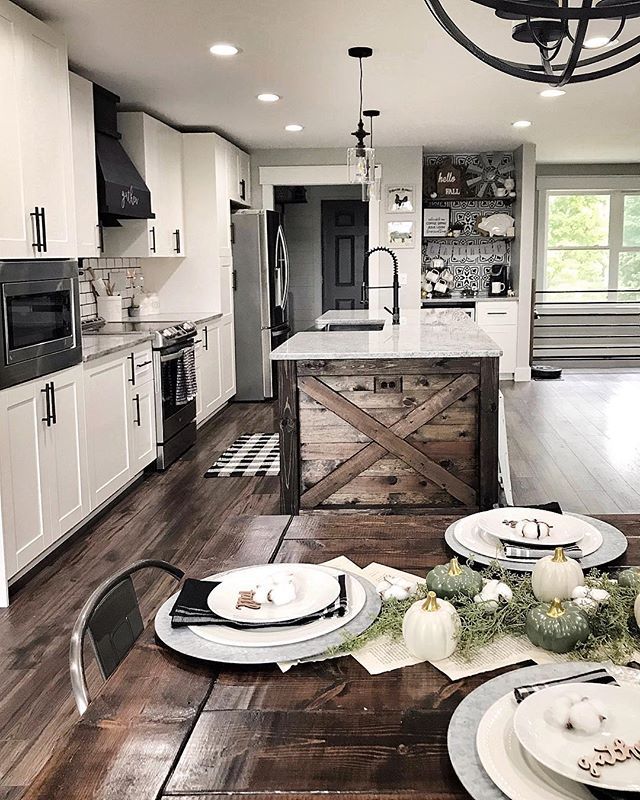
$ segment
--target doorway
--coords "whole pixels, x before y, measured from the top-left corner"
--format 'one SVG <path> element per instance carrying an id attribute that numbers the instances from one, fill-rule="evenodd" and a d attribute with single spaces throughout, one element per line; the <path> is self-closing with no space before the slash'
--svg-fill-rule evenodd
<path id="1" fill-rule="evenodd" d="M 326 310 L 333 308 L 359 308 L 362 265 L 369 237 L 369 204 L 361 202 L 361 186 L 343 185 L 274 186 L 274 208 L 280 213 L 289 252 L 290 274 L 288 302 L 290 328 L 295 333 L 312 328 L 317 318 Z"/>
<path id="2" fill-rule="evenodd" d="M 354 310 L 360 306 L 361 286 L 365 277 L 364 256 L 368 249 L 368 206 L 360 199 L 322 200 L 322 307 L 323 313 L 330 310 Z"/>

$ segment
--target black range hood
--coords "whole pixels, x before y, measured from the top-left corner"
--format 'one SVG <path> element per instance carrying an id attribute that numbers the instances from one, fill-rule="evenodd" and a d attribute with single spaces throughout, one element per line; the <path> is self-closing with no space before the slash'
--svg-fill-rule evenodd
<path id="1" fill-rule="evenodd" d="M 151 194 L 144 181 L 120 142 L 121 137 L 117 129 L 117 104 L 121 100 L 118 96 L 94 83 L 93 88 L 96 155 L 98 191 L 98 211 L 101 224 L 110 227 L 120 226 L 119 219 L 151 219 L 155 217 L 151 209 Z"/>

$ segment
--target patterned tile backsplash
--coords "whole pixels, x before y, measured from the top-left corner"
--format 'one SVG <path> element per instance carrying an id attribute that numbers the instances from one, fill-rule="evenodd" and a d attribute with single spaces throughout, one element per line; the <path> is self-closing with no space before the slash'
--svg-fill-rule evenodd
<path id="1" fill-rule="evenodd" d="M 86 271 L 89 268 L 93 270 L 96 278 L 102 278 L 106 280 L 113 280 L 114 274 L 119 272 L 125 280 L 126 288 L 121 293 L 123 311 L 131 306 L 133 294 L 132 282 L 131 278 L 140 274 L 141 270 L 139 258 L 108 258 L 100 259 L 86 258 L 80 260 L 80 269 L 85 271 L 80 276 L 79 286 L 81 315 L 82 320 L 97 316 L 96 298 L 92 290 L 91 281 Z"/>

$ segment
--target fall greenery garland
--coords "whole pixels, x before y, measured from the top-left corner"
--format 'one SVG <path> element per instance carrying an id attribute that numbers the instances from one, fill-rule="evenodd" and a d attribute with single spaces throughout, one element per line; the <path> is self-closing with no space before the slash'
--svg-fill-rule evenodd
<path id="1" fill-rule="evenodd" d="M 530 575 L 513 575 L 498 565 L 492 565 L 479 573 L 486 579 L 499 579 L 513 590 L 513 598 L 509 603 L 501 601 L 496 608 L 459 596 L 449 600 L 455 605 L 461 620 L 461 629 L 456 652 L 469 660 L 477 650 L 506 636 L 524 636 L 526 616 L 530 608 L 538 604 L 532 590 Z M 635 651 L 640 650 L 640 632 L 634 618 L 633 607 L 637 593 L 634 589 L 620 586 L 615 579 L 597 570 L 591 570 L 585 578 L 585 586 L 606 590 L 611 597 L 594 609 L 582 609 L 589 619 L 591 633 L 587 641 L 581 644 L 570 654 L 577 659 L 589 661 L 610 660 L 617 664 L 625 665 L 630 661 Z M 409 600 L 386 600 L 377 619 L 367 630 L 358 636 L 349 638 L 341 645 L 331 650 L 333 654 L 352 652 L 383 636 L 401 640 L 403 618 L 411 604 L 425 597 L 428 589 L 421 583 Z"/>

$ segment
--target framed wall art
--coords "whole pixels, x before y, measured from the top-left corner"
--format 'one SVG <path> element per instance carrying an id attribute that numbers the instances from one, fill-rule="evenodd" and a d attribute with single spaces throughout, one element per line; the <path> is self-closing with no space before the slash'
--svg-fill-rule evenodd
<path id="1" fill-rule="evenodd" d="M 410 213 L 414 211 L 415 207 L 414 199 L 415 191 L 415 186 L 397 185 L 390 185 L 385 187 L 387 200 L 386 211 L 391 214 L 400 213 Z"/>
<path id="2" fill-rule="evenodd" d="M 388 245 L 393 248 L 411 248 L 415 246 L 415 225 L 414 221 L 394 221 L 387 223 L 387 237 Z"/>
<path id="3" fill-rule="evenodd" d="M 424 208 L 423 235 L 425 238 L 434 237 L 444 237 L 448 235 L 450 228 L 450 208 Z"/>

